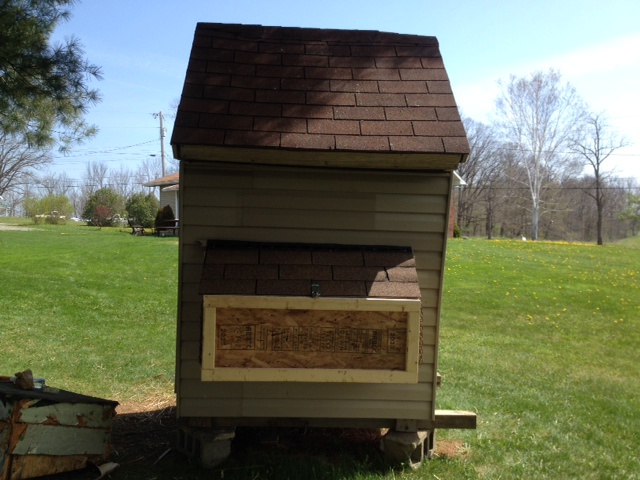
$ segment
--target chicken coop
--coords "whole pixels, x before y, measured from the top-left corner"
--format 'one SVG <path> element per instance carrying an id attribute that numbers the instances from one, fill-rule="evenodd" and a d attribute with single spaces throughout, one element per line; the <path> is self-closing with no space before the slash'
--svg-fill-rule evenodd
<path id="1" fill-rule="evenodd" d="M 468 417 L 436 411 L 439 328 L 445 255 L 454 172 L 470 150 L 436 37 L 381 32 L 199 23 L 196 30 L 171 141 L 175 158 L 180 160 L 180 252 L 176 387 L 178 417 L 186 428 L 254 426 L 367 427 L 413 432 L 458 426 L 469 429 Z"/>

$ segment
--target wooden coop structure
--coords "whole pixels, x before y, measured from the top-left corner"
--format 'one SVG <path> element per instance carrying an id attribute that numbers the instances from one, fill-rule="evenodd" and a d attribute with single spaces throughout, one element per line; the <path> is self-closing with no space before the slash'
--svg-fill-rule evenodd
<path id="1" fill-rule="evenodd" d="M 438 337 L 445 254 L 454 170 L 469 154 L 469 146 L 435 37 L 376 32 L 235 25 L 201 23 L 197 26 L 171 142 L 175 158 L 180 159 L 180 250 L 177 358 L 177 410 L 182 424 L 198 426 L 258 426 L 385 427 L 401 431 L 432 430 L 447 423 L 436 415 Z"/>

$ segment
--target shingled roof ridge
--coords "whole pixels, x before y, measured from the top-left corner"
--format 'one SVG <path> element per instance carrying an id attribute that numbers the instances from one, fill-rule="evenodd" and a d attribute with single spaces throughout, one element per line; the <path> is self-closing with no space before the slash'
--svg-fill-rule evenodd
<path id="1" fill-rule="evenodd" d="M 370 44 L 393 43 L 398 45 L 439 47 L 439 43 L 435 36 L 428 36 L 398 33 L 374 30 L 342 29 L 281 26 L 266 26 L 258 24 L 233 24 L 202 22 L 197 24 L 196 30 L 201 31 L 205 29 L 225 34 L 238 39 L 260 39 L 264 40 L 273 39 L 304 42 L 315 41 L 326 43 Z"/>

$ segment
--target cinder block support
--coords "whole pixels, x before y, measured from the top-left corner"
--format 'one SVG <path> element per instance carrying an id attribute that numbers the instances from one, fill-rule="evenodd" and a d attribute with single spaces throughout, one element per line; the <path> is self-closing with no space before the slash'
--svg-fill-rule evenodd
<path id="1" fill-rule="evenodd" d="M 434 432 L 423 430 L 415 432 L 403 432 L 391 430 L 382 438 L 380 447 L 386 457 L 395 462 L 402 463 L 407 463 L 411 468 L 416 469 L 421 465 L 425 457 L 431 458 L 434 445 Z"/>
<path id="2" fill-rule="evenodd" d="M 203 468 L 212 468 L 220 464 L 230 456 L 231 450 L 231 442 L 235 436 L 235 428 L 217 428 L 195 427 L 180 425 L 178 431 L 178 435 L 177 450 L 191 458 L 197 459 Z"/>

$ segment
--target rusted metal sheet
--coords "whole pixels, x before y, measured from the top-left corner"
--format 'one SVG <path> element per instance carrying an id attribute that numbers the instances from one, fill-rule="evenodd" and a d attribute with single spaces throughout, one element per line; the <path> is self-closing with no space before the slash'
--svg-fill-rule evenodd
<path id="1" fill-rule="evenodd" d="M 110 430 L 117 402 L 46 387 L 42 390 L 21 390 L 11 383 L 1 382 L 0 390 L 0 480 L 20 480 L 81 469 L 86 467 L 88 462 L 99 463 L 107 459 L 110 452 Z"/>
<path id="2" fill-rule="evenodd" d="M 39 454 L 57 456 L 62 456 L 79 454 L 90 455 L 101 455 L 109 450 L 109 432 L 98 428 L 67 427 L 56 425 L 43 425 L 19 423 L 12 429 L 11 442 L 13 455 L 35 455 Z"/>
<path id="3" fill-rule="evenodd" d="M 52 404 L 41 406 L 39 401 L 26 409 L 21 410 L 20 421 L 26 423 L 53 425 L 61 425 L 94 428 L 103 428 L 107 426 L 110 420 L 109 415 L 105 416 L 105 409 L 103 405 L 96 404 L 68 403 Z"/>

